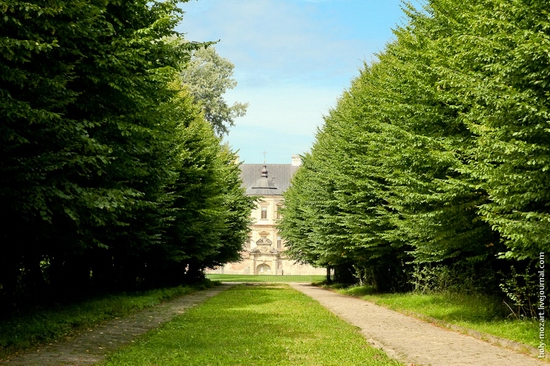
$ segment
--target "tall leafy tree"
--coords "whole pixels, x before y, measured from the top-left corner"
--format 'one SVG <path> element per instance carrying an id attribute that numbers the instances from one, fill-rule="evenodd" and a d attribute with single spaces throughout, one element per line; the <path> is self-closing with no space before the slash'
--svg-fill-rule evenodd
<path id="1" fill-rule="evenodd" d="M 447 100 L 466 107 L 459 119 L 476 135 L 475 148 L 471 156 L 472 163 L 469 172 L 480 180 L 490 199 L 481 206 L 481 215 L 503 238 L 507 248 L 503 253 L 505 257 L 517 259 L 535 258 L 550 246 L 548 226 L 549 182 L 548 168 L 549 154 L 547 119 L 548 113 L 548 80 L 549 65 L 547 56 L 549 36 L 547 10 L 542 3 L 527 1 L 470 1 L 463 5 L 460 13 L 453 13 L 451 1 L 433 1 L 433 8 L 437 15 L 452 24 L 452 31 L 446 39 L 441 40 L 438 48 L 445 51 L 446 57 L 439 62 L 439 68 L 446 70 L 441 76 L 442 93 Z"/>
<path id="2" fill-rule="evenodd" d="M 488 195 L 479 185 L 479 181 L 466 172 L 476 137 L 458 117 L 468 106 L 448 101 L 440 91 L 443 69 L 437 64 L 446 58 L 445 50 L 440 49 L 441 42 L 453 31 L 448 18 L 429 15 L 409 9 L 408 13 L 410 21 L 407 27 L 396 30 L 397 41 L 388 46 L 385 53 L 380 56 L 382 82 L 376 93 L 384 100 L 378 102 L 392 127 L 391 132 L 396 139 L 391 145 L 393 150 L 385 159 L 387 172 L 393 172 L 391 179 L 392 185 L 389 203 L 399 214 L 396 223 L 399 229 L 396 233 L 408 239 L 415 247 L 415 262 L 427 262 L 485 261 L 494 251 L 493 245 L 498 242 L 498 237 L 480 217 L 477 207 L 488 200 Z M 449 14 L 458 15 L 462 11 L 456 7 L 449 10 Z"/>
<path id="3" fill-rule="evenodd" d="M 251 210 L 256 207 L 255 198 L 246 195 L 246 190 L 242 187 L 241 172 L 238 161 L 238 155 L 225 144 L 221 146 L 220 154 L 221 168 L 219 173 L 220 183 L 223 189 L 223 200 L 222 204 L 225 210 L 223 217 L 224 225 L 221 233 L 220 240 L 221 245 L 216 255 L 207 262 L 203 263 L 205 267 L 212 268 L 230 262 L 239 261 L 243 245 L 248 239 L 249 229 L 251 222 Z"/>
<path id="4" fill-rule="evenodd" d="M 148 267 L 154 267 L 154 276 L 166 277 L 176 283 L 189 279 L 201 278 L 203 269 L 238 260 L 242 246 L 248 233 L 249 216 L 253 205 L 253 200 L 246 196 L 240 181 L 239 168 L 236 162 L 236 156 L 215 134 L 212 127 L 204 118 L 200 107 L 185 90 L 180 92 L 166 108 L 170 113 L 174 122 L 174 135 L 173 144 L 170 149 L 175 153 L 171 161 L 171 166 L 174 173 L 173 182 L 165 189 L 171 199 L 169 209 L 172 217 L 164 238 L 165 244 L 154 251 L 148 260 Z"/>
<path id="5" fill-rule="evenodd" d="M 364 78 L 355 79 L 352 85 L 325 119 L 325 125 L 318 133 L 310 157 L 306 156 L 304 166 L 306 179 L 297 179 L 285 197 L 285 209 L 281 226 L 283 234 L 291 233 L 302 225 L 307 227 L 307 236 L 290 243 L 292 254 L 295 247 L 301 250 L 297 254 L 308 257 L 308 249 L 323 259 L 323 263 L 340 269 L 340 276 L 349 278 L 350 272 L 358 272 L 359 276 L 366 277 L 379 288 L 388 288 L 397 286 L 388 275 L 402 265 L 399 248 L 402 242 L 392 244 L 387 238 L 387 233 L 393 226 L 390 220 L 392 213 L 387 208 L 385 188 L 387 183 L 379 153 L 385 148 L 377 140 L 381 126 L 365 118 Z"/>
<path id="6" fill-rule="evenodd" d="M 447 19 L 433 17 L 428 6 L 425 13 L 408 9 L 410 23 L 396 31 L 396 41 L 390 44 L 375 63 L 366 66 L 326 119 L 322 134 L 319 134 L 311 154 L 328 165 L 322 172 L 325 186 L 331 187 L 333 198 L 333 210 L 320 211 L 318 216 L 329 215 L 334 226 L 320 224 L 347 243 L 340 247 L 327 240 L 325 242 L 350 258 L 355 266 L 367 268 L 377 277 L 376 273 L 388 272 L 389 266 L 397 270 L 389 276 L 398 277 L 411 258 L 420 263 L 457 262 L 468 260 L 484 261 L 495 251 L 491 247 L 498 238 L 478 214 L 477 207 L 487 201 L 488 197 L 474 177 L 466 173 L 476 138 L 458 116 L 466 106 L 449 103 L 438 92 L 441 70 L 434 65 L 441 58 L 438 41 L 451 33 Z M 406 253 L 412 250 L 413 258 Z M 379 277 L 375 282 L 384 283 Z M 458 9 L 452 14 L 461 14 Z"/>
<path id="7" fill-rule="evenodd" d="M 232 78 L 234 66 L 230 61 L 218 55 L 214 47 L 210 45 L 193 51 L 191 59 L 187 66 L 181 73 L 181 81 L 201 107 L 203 111 L 205 119 L 212 125 L 218 135 L 222 135 L 228 133 L 228 127 L 234 126 L 234 119 L 245 115 L 249 103 L 242 103 L 236 102 L 231 105 L 224 99 L 225 92 L 229 89 L 233 89 L 238 83 Z"/>
<path id="8" fill-rule="evenodd" d="M 60 1 L 12 1 L 3 5 L 0 69 L 1 73 L 0 188 L 3 245 L 10 248 L 2 258 L 0 273 L 4 293 L 14 293 L 16 284 L 44 282 L 42 262 L 49 268 L 49 280 L 74 279 L 89 280 L 91 253 L 119 248 L 119 252 L 142 252 L 142 248 L 158 242 L 160 219 L 154 215 L 168 174 L 164 167 L 167 158 L 161 137 L 162 119 L 158 106 L 170 99 L 173 93 L 166 84 L 195 45 L 171 42 L 181 12 L 174 1 Z"/>
<path id="9" fill-rule="evenodd" d="M 295 174 L 292 179 L 292 185 L 284 192 L 284 205 L 281 209 L 282 217 L 278 224 L 281 235 L 285 238 L 286 254 L 292 258 L 302 263 L 317 266 L 329 266 L 330 262 L 322 254 L 320 243 L 314 242 L 312 237 L 314 220 L 316 216 L 316 210 L 312 203 L 313 199 L 316 197 L 323 199 L 314 189 L 320 187 L 314 180 L 314 169 L 312 160 L 310 154 L 305 154 L 302 158 L 302 165 Z"/>

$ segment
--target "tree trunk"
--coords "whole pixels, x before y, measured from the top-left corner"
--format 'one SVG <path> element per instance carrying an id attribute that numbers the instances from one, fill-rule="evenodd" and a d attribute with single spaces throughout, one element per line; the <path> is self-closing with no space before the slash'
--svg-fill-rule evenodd
<path id="1" fill-rule="evenodd" d="M 332 283 L 330 272 L 331 272 L 331 267 L 327 266 L 326 269 L 326 283 L 328 284 Z"/>

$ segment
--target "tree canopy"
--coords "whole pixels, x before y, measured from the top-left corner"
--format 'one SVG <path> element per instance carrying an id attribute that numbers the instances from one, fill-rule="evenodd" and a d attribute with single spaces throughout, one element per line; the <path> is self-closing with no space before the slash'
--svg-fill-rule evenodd
<path id="1" fill-rule="evenodd" d="M 237 83 L 232 77 L 233 73 L 234 65 L 228 60 L 219 56 L 216 52 L 213 46 L 211 46 L 196 49 L 192 51 L 191 59 L 186 68 L 181 71 L 181 81 L 185 88 L 187 88 L 195 100 L 200 104 L 206 120 L 211 123 L 218 135 L 222 135 L 228 133 L 228 127 L 234 125 L 234 119 L 245 115 L 249 103 L 243 103 L 235 102 L 231 107 L 223 97 L 227 90 L 236 87 Z"/>
<path id="2" fill-rule="evenodd" d="M 420 10 L 404 4 L 407 21 L 395 30 L 395 40 L 370 64 L 366 64 L 326 117 L 313 146 L 285 196 L 286 207 L 281 225 L 283 236 L 289 239 L 290 252 L 297 259 L 319 265 L 328 265 L 322 259 L 330 253 L 330 262 L 349 261 L 351 269 L 381 288 L 406 289 L 415 286 L 424 269 L 447 267 L 455 269 L 462 282 L 469 274 L 479 288 L 490 277 L 485 286 L 494 290 L 516 274 L 514 267 L 533 272 L 535 268 L 529 264 L 550 247 L 548 153 L 550 145 L 548 118 L 548 70 L 549 32 L 547 12 L 539 3 L 520 0 L 504 2 L 498 0 L 476 1 L 429 0 Z"/>
<path id="3" fill-rule="evenodd" d="M 0 49 L 0 191 L 1 241 L 4 251 L 0 259 L 0 294 L 4 298 L 35 296 L 58 289 L 68 293 L 89 288 L 129 288 L 185 280 L 191 265 L 194 271 L 235 259 L 245 236 L 251 203 L 241 189 L 233 153 L 222 145 L 190 92 L 181 88 L 178 76 L 191 62 L 191 55 L 204 44 L 185 41 L 174 29 L 183 16 L 177 1 L 111 0 L 75 1 L 55 0 L 51 1 L 11 1 L 2 5 Z M 163 270 L 176 267 L 182 271 L 170 278 Z"/>

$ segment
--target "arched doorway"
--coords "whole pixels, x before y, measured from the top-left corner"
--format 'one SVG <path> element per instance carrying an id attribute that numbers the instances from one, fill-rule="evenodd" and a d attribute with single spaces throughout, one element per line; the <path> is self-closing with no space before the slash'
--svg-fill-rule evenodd
<path id="1" fill-rule="evenodd" d="M 259 275 L 264 275 L 271 274 L 271 267 L 268 265 L 264 263 L 257 266 L 256 273 Z"/>

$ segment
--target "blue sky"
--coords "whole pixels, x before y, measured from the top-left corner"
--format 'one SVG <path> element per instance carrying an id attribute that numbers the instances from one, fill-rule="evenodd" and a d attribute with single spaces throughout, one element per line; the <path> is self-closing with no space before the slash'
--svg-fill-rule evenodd
<path id="1" fill-rule="evenodd" d="M 231 103 L 236 101 L 249 103 L 247 116 L 236 119 L 236 124 L 225 138 L 234 150 L 239 150 L 240 159 L 246 163 L 262 163 L 265 159 L 267 164 L 290 163 L 291 155 L 304 153 L 310 149 L 314 141 L 317 128 L 323 124 L 323 117 L 335 105 L 338 98 L 358 74 L 364 62 L 370 63 L 393 37 L 392 30 L 404 21 L 400 0 L 191 0 L 181 6 L 186 13 L 178 31 L 185 33 L 189 41 L 220 41 L 215 47 L 219 55 L 230 60 L 235 65 L 234 77 L 238 83 L 237 87 L 226 94 L 226 100 Z"/>

